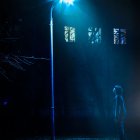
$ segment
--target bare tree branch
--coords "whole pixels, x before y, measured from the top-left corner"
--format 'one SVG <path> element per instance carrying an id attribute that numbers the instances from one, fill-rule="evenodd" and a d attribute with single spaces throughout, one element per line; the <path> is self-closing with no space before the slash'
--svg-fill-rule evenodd
<path id="1" fill-rule="evenodd" d="M 2 68 L 0 66 L 0 74 L 6 78 L 6 79 L 10 81 L 10 80 L 6 74 L 6 71 Z"/>
<path id="2" fill-rule="evenodd" d="M 36 60 L 43 60 L 48 61 L 51 59 L 47 58 L 39 58 L 32 56 L 31 57 L 27 56 L 21 56 L 10 54 L 11 55 L 7 54 L 9 55 L 0 54 L 0 65 L 3 63 L 13 67 L 19 70 L 24 71 L 25 71 L 25 70 L 24 66 L 27 65 L 29 66 L 34 64 Z M 5 77 L 5 78 L 9 80 L 8 75 L 7 77 L 7 73 L 4 67 L 3 69 L 3 66 L 0 66 L 0 74 Z"/>

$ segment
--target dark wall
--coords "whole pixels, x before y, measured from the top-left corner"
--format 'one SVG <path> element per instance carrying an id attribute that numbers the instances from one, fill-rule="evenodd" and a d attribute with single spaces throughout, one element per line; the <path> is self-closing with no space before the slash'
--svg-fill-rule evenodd
<path id="1" fill-rule="evenodd" d="M 106 135 L 114 134 L 113 117 L 113 100 L 114 96 L 112 92 L 113 86 L 116 84 L 121 84 L 124 89 L 124 95 L 128 112 L 127 122 L 126 123 L 127 127 L 130 127 L 131 123 L 136 116 L 132 112 L 131 106 L 134 106 L 135 100 L 132 101 L 133 94 L 135 94 L 133 90 L 138 90 L 138 83 L 134 77 L 138 79 L 139 72 L 134 71 L 137 69 L 139 61 L 138 57 L 139 55 L 139 49 L 137 49 L 138 45 L 136 42 L 138 35 L 135 31 L 136 27 L 136 23 L 135 10 L 131 2 L 129 1 L 121 3 L 121 2 L 100 3 L 96 3 L 96 5 L 91 5 L 91 9 L 85 8 L 84 11 L 81 9 L 74 14 L 63 15 L 56 19 L 55 30 L 55 72 L 56 100 L 56 116 L 58 116 L 57 125 L 57 130 L 58 134 L 81 135 Z M 102 43 L 97 45 L 89 46 L 88 41 L 87 30 L 89 26 L 98 27 L 102 27 Z M 113 28 L 123 28 L 127 29 L 127 45 L 113 45 Z M 65 43 L 63 30 L 65 25 L 71 26 L 76 28 L 76 43 Z M 137 115 L 138 111 L 135 112 Z M 137 61 L 138 63 L 134 63 Z M 134 117 L 132 120 L 132 116 Z"/>

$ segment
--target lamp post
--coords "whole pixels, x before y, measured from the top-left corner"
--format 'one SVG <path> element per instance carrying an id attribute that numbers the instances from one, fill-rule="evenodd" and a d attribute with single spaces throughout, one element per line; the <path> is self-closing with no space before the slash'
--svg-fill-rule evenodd
<path id="1" fill-rule="evenodd" d="M 55 140 L 55 105 L 54 98 L 55 100 L 54 91 L 54 61 L 53 46 L 53 10 L 55 7 L 55 3 L 56 5 L 55 1 L 54 1 L 51 7 L 50 14 L 50 58 L 51 62 L 50 60 L 51 64 L 51 123 L 52 135 L 51 139 L 54 140 Z M 74 0 L 59 0 L 60 5 L 61 4 L 64 3 L 68 5 L 73 5 Z"/>
<path id="2" fill-rule="evenodd" d="M 51 54 L 50 52 L 51 62 L 51 123 L 52 135 L 51 133 L 52 137 L 52 140 L 55 140 L 55 115 L 54 100 L 54 67 L 53 52 L 53 19 L 52 15 L 53 13 L 54 5 L 51 6 L 50 17 L 50 43 L 51 47 L 50 45 L 51 49 L 50 47 Z"/>

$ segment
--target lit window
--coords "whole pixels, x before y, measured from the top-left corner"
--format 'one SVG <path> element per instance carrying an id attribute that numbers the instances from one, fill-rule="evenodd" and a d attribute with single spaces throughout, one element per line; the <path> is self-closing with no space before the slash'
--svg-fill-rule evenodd
<path id="1" fill-rule="evenodd" d="M 120 29 L 120 44 L 126 44 L 126 29 Z"/>
<path id="2" fill-rule="evenodd" d="M 101 42 L 101 28 L 97 28 L 89 27 L 88 30 L 88 40 L 90 44 L 100 44 Z"/>
<path id="3" fill-rule="evenodd" d="M 114 28 L 114 44 L 119 44 L 119 29 Z"/>
<path id="4" fill-rule="evenodd" d="M 126 44 L 126 29 L 121 29 L 115 28 L 113 29 L 114 35 L 114 44 Z"/>
<path id="5" fill-rule="evenodd" d="M 75 42 L 75 29 L 76 28 L 72 27 L 65 26 L 64 29 L 64 34 L 66 43 L 67 42 Z"/>

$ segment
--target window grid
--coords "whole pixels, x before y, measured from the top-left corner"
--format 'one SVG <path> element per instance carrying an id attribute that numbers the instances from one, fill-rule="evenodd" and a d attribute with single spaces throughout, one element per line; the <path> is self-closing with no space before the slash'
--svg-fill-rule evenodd
<path id="1" fill-rule="evenodd" d="M 96 44 L 100 44 L 101 42 L 101 28 L 97 28 L 89 27 L 88 30 L 88 41 L 91 45 Z"/>
<path id="2" fill-rule="evenodd" d="M 75 37 L 76 39 L 75 32 L 75 28 L 74 27 L 70 27 L 66 26 L 64 27 L 64 31 L 65 41 L 68 42 L 75 42 L 76 41 Z"/>
<path id="3" fill-rule="evenodd" d="M 91 45 L 96 44 L 101 44 L 102 38 L 102 32 L 101 28 L 99 28 L 89 27 L 88 30 L 88 41 Z M 114 44 L 118 45 L 121 44 L 121 45 L 126 44 L 126 29 L 113 28 L 113 34 L 114 40 Z M 68 26 L 64 26 L 64 36 L 65 42 L 75 42 L 76 40 L 76 29 L 73 27 Z"/>
<path id="4" fill-rule="evenodd" d="M 115 29 L 113 29 L 114 35 L 114 44 L 122 44 L 120 45 L 126 44 L 126 29 L 113 28 Z"/>

